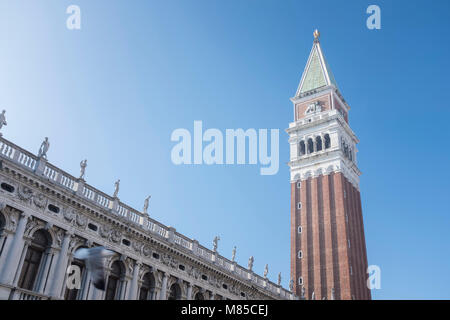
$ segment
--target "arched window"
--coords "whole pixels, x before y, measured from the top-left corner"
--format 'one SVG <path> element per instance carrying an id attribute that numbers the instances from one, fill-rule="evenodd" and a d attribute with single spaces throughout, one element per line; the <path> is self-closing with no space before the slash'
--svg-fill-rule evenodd
<path id="1" fill-rule="evenodd" d="M 49 247 L 51 243 L 51 238 L 47 231 L 41 229 L 37 231 L 33 234 L 33 239 L 27 250 L 22 267 L 21 273 L 18 284 L 19 287 L 30 291 L 34 289 L 40 267 L 40 266 L 44 264 L 44 260 L 43 257 L 45 252 Z"/>
<path id="2" fill-rule="evenodd" d="M 321 151 L 322 149 L 322 138 L 319 136 L 317 136 L 316 139 L 316 151 Z"/>
<path id="3" fill-rule="evenodd" d="M 314 151 L 314 143 L 312 138 L 309 138 L 307 144 L 308 142 L 308 153 L 313 153 Z"/>
<path id="4" fill-rule="evenodd" d="M 153 275 L 149 272 L 144 275 L 142 285 L 140 289 L 139 296 L 139 300 L 152 300 L 154 299 L 155 285 L 155 280 Z"/>
<path id="5" fill-rule="evenodd" d="M 123 264 L 120 261 L 116 261 L 112 264 L 110 273 L 108 277 L 105 298 L 105 300 L 118 300 L 120 296 L 121 282 L 125 274 L 125 268 Z"/>
<path id="6" fill-rule="evenodd" d="M 175 283 L 170 288 L 170 290 L 168 300 L 180 300 L 181 298 L 181 289 L 179 285 Z"/>
<path id="7" fill-rule="evenodd" d="M 325 149 L 326 149 L 330 148 L 331 144 L 330 138 L 329 134 L 325 134 L 324 139 Z"/>
<path id="8" fill-rule="evenodd" d="M 74 259 L 71 264 L 79 268 L 80 272 L 80 277 L 81 281 L 79 289 L 76 288 L 70 289 L 66 287 L 66 289 L 64 297 L 65 300 L 81 300 L 82 298 L 82 294 L 85 288 L 86 281 L 87 275 L 86 268 L 85 264 L 83 260 Z M 83 248 L 87 248 L 85 247 L 80 247 L 77 249 Z"/>
<path id="9" fill-rule="evenodd" d="M 198 294 L 197 292 L 194 298 L 194 300 L 204 300 L 204 297 L 202 293 L 198 292 Z"/>
<path id="10" fill-rule="evenodd" d="M 344 155 L 348 158 L 348 147 L 346 143 L 344 141 L 344 146 L 343 147 L 344 151 Z"/>
<path id="11" fill-rule="evenodd" d="M 299 155 L 302 156 L 306 154 L 306 149 L 305 142 L 302 140 L 299 145 L 300 149 L 299 150 Z"/>

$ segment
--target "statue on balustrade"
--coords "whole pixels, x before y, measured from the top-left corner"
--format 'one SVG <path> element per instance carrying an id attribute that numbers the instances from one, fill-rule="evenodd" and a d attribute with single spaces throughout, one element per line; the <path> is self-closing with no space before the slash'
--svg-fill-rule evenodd
<path id="1" fill-rule="evenodd" d="M 115 183 L 115 190 L 113 196 L 115 198 L 119 197 L 118 196 L 118 194 L 120 186 L 120 179 L 118 179 Z"/>
<path id="2" fill-rule="evenodd" d="M 45 137 L 45 138 L 40 147 L 38 154 L 38 158 L 42 158 L 47 159 L 47 153 L 49 149 L 50 145 L 48 138 L 49 137 Z"/>
<path id="3" fill-rule="evenodd" d="M 86 167 L 87 167 L 87 160 L 84 160 L 80 162 L 80 175 L 79 179 L 82 180 L 84 180 Z"/>
<path id="4" fill-rule="evenodd" d="M 254 261 L 254 257 L 252 255 L 249 259 L 248 264 L 248 268 L 251 272 L 252 270 Z"/>
<path id="5" fill-rule="evenodd" d="M 235 262 L 236 252 L 236 247 L 235 245 L 232 251 L 232 262 Z"/>
<path id="6" fill-rule="evenodd" d="M 151 197 L 152 196 L 148 196 L 145 200 L 144 202 L 143 213 L 148 214 L 149 201 Z"/>
<path id="7" fill-rule="evenodd" d="M 217 252 L 218 244 L 218 240 L 219 242 L 220 238 L 219 236 L 216 236 L 213 241 L 213 252 Z"/>
<path id="8" fill-rule="evenodd" d="M 5 113 L 7 112 L 4 109 L 0 115 L 0 131 L 2 127 L 7 125 Z M 1 132 L 0 134 L 0 138 L 2 136 Z"/>

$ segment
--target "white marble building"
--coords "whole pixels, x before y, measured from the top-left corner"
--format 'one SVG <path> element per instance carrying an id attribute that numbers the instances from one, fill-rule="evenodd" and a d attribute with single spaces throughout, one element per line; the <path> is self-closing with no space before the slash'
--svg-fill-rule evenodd
<path id="1" fill-rule="evenodd" d="M 84 167 L 78 179 L 47 161 L 48 141 L 43 143 L 37 156 L 0 137 L 0 299 L 28 300 L 45 299 L 130 299 L 152 300 L 181 299 L 195 300 L 212 299 L 298 299 L 290 291 L 253 272 L 249 263 L 250 270 L 220 255 L 214 250 L 210 250 L 195 241 L 152 219 L 145 213 L 134 209 L 121 202 L 118 197 L 119 181 L 116 186 L 115 196 L 107 195 L 84 182 Z M 106 291 L 94 289 L 83 262 L 73 258 L 74 251 L 82 247 L 90 247 L 100 245 L 118 253 L 106 261 Z M 67 268 L 74 264 L 81 270 L 80 283 L 73 290 L 67 287 Z"/>

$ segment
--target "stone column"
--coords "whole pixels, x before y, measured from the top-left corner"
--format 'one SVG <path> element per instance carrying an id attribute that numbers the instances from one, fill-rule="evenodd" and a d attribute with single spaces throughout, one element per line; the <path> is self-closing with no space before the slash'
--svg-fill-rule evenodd
<path id="1" fill-rule="evenodd" d="M 0 243 L 0 250 L 3 250 L 1 251 L 0 260 L 0 274 L 2 270 L 2 266 L 5 264 L 3 262 L 8 251 L 12 240 L 13 238 L 13 234 L 12 234 L 8 231 L 5 228 L 1 237 Z M 3 249 L 1 249 L 2 248 L 3 246 Z"/>
<path id="2" fill-rule="evenodd" d="M 167 284 L 168 278 L 167 273 L 164 272 L 163 276 L 161 289 L 160 296 L 160 300 L 167 300 Z"/>
<path id="3" fill-rule="evenodd" d="M 52 263 L 53 262 L 54 252 L 55 249 L 51 246 L 45 256 L 44 262 L 44 266 L 40 275 L 39 274 L 37 291 L 42 294 L 44 293 L 45 288 L 47 280 L 47 276 Z"/>
<path id="4" fill-rule="evenodd" d="M 49 295 L 56 298 L 60 297 L 63 286 L 68 260 L 68 249 L 70 241 L 71 233 L 66 232 L 62 243 L 60 252 L 59 252 L 57 260 L 55 265 L 52 271 L 53 271 L 51 277 L 49 280 L 51 284 L 49 291 Z"/>
<path id="5" fill-rule="evenodd" d="M 133 275 L 129 291 L 128 299 L 131 300 L 136 300 L 137 298 L 137 292 L 138 282 L 139 272 L 141 265 L 141 263 L 137 261 L 136 261 L 134 266 Z"/>
<path id="6" fill-rule="evenodd" d="M 116 299 L 119 300 L 125 300 L 129 293 L 129 289 L 128 282 L 130 279 L 129 277 L 125 275 L 123 278 L 124 279 L 119 280 L 119 286 L 118 290 L 116 294 Z"/>
<path id="7" fill-rule="evenodd" d="M 30 215 L 22 213 L 11 244 L 6 256 L 0 277 L 0 283 L 11 285 L 14 281 L 14 276 L 16 272 L 20 262 L 21 258 L 21 253 L 24 246 L 24 241 L 23 237 L 29 216 Z"/>
<path id="8" fill-rule="evenodd" d="M 31 244 L 32 239 L 26 239 L 24 243 L 19 262 L 15 271 L 14 282 L 13 280 L 12 286 L 17 286 L 19 280 L 20 274 L 21 276 L 21 271 L 26 254 L 28 250 L 28 248 Z"/>
<path id="9" fill-rule="evenodd" d="M 187 284 L 188 288 L 187 286 L 187 291 L 186 300 L 192 300 L 192 283 L 189 283 Z"/>

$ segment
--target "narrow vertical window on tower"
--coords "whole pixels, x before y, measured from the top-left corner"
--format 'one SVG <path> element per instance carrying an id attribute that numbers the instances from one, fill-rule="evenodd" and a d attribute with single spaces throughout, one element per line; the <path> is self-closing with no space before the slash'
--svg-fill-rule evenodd
<path id="1" fill-rule="evenodd" d="M 298 202 L 297 206 L 297 210 L 298 208 L 300 210 L 302 206 L 301 202 Z"/>
<path id="2" fill-rule="evenodd" d="M 298 226 L 298 230 L 297 228 L 299 234 L 303 233 L 302 232 L 302 227 L 300 226 Z"/>
<path id="3" fill-rule="evenodd" d="M 316 139 L 316 151 L 321 151 L 322 149 L 322 138 L 319 136 L 317 136 Z"/>
<path id="4" fill-rule="evenodd" d="M 298 279 L 298 283 L 299 285 L 303 285 L 303 277 L 300 276 Z"/>
<path id="5" fill-rule="evenodd" d="M 302 250 L 299 250 L 298 253 L 298 258 L 301 259 L 303 257 Z"/>
<path id="6" fill-rule="evenodd" d="M 302 156 L 306 154 L 306 149 L 305 142 L 302 140 L 299 145 L 299 156 Z"/>
<path id="7" fill-rule="evenodd" d="M 300 189 L 301 187 L 301 181 L 298 181 L 297 184 L 297 188 Z"/>
<path id="8" fill-rule="evenodd" d="M 330 138 L 329 134 L 325 134 L 324 138 L 325 142 L 324 141 L 325 146 L 325 150 L 326 149 L 330 148 L 331 144 L 330 142 Z"/>
<path id="9" fill-rule="evenodd" d="M 307 142 L 308 152 L 309 153 L 313 153 L 314 151 L 314 143 L 312 139 L 313 138 L 309 138 Z"/>

